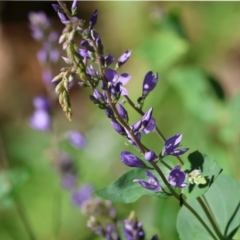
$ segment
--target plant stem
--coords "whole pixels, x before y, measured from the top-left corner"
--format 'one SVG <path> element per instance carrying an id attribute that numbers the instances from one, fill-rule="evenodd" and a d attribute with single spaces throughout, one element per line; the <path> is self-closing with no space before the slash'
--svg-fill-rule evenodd
<path id="1" fill-rule="evenodd" d="M 29 237 L 29 239 L 34 240 L 36 240 L 35 235 L 34 235 L 31 227 L 25 213 L 24 208 L 21 202 L 19 197 L 17 198 L 15 198 L 14 201 L 17 211 L 18 214 L 22 222 L 27 233 Z"/>
<path id="2" fill-rule="evenodd" d="M 140 108 L 136 107 L 132 100 L 127 96 L 124 96 L 127 101 L 132 108 L 136 111 L 142 116 L 144 115 L 144 113 Z M 158 127 L 156 125 L 156 132 L 157 134 L 164 143 L 166 142 L 166 139 Z M 183 166 L 183 162 L 179 156 L 176 156 L 181 166 L 182 164 Z"/>
<path id="3" fill-rule="evenodd" d="M 208 207 L 201 197 L 198 197 L 197 200 L 210 222 L 210 223 L 212 226 L 219 239 L 223 239 L 222 233 L 220 231 L 217 223 L 211 212 L 210 208 Z"/>
<path id="4" fill-rule="evenodd" d="M 15 206 L 18 214 L 27 233 L 29 237 L 29 239 L 34 240 L 36 240 L 36 238 L 34 234 L 28 219 L 27 219 L 22 202 L 20 200 L 19 195 L 17 198 L 15 195 L 14 202 Z M 1 134 L 0 135 L 0 151 L 1 155 L 0 157 L 2 164 L 4 170 L 7 171 L 9 170 L 9 162 L 8 160 L 6 151 L 4 146 L 3 141 Z"/>
<path id="5" fill-rule="evenodd" d="M 72 16 L 70 12 L 66 6 L 64 2 L 63 4 L 63 2 L 59 0 L 57 1 L 65 13 L 70 20 Z"/>

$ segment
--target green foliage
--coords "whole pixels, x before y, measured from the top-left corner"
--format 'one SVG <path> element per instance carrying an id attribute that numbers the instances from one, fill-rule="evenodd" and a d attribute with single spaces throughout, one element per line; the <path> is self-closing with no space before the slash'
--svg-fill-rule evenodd
<path id="1" fill-rule="evenodd" d="M 219 118 L 219 114 L 220 106 L 217 102 L 212 90 L 210 87 L 206 74 L 201 70 L 197 68 L 190 66 L 192 67 L 181 67 L 173 69 L 168 75 L 167 78 L 171 86 L 176 90 L 180 97 L 186 109 L 198 118 L 203 121 L 209 123 L 213 123 L 217 122 Z"/>
<path id="2" fill-rule="evenodd" d="M 182 168 L 185 172 L 190 173 L 194 170 L 201 170 L 201 176 L 205 178 L 206 182 L 206 184 L 189 184 L 189 186 L 183 189 L 183 194 L 188 198 L 196 198 L 206 193 L 211 186 L 216 180 L 218 176 L 221 172 L 221 168 L 218 165 L 215 160 L 212 159 L 212 158 L 205 154 L 201 154 L 200 152 L 196 151 L 188 155 L 188 162 L 187 160 Z"/>
<path id="3" fill-rule="evenodd" d="M 210 189 L 205 195 L 206 200 L 217 222 L 221 232 L 225 235 L 225 239 L 233 239 L 228 237 L 236 231 L 240 221 L 240 213 L 239 209 L 240 197 L 240 184 L 232 178 L 223 174 L 221 174 L 218 178 L 212 185 Z M 177 222 L 177 229 L 179 233 L 180 239 L 185 240 L 199 239 L 203 240 L 210 240 L 212 239 L 208 234 L 201 224 L 192 214 L 186 207 L 182 207 L 178 215 Z M 200 205 L 196 199 L 190 199 L 186 201 L 200 214 L 200 215 L 207 224 L 211 229 L 211 224 L 202 210 Z M 237 240 L 239 238 L 239 234 L 234 236 Z"/>
<path id="4" fill-rule="evenodd" d="M 140 45 L 139 54 L 140 54 L 147 60 L 152 67 L 153 69 L 157 69 L 157 71 L 163 71 L 165 70 L 172 65 L 177 61 L 187 52 L 188 48 L 189 47 L 187 42 L 176 34 L 170 31 L 163 31 L 160 33 L 156 34 L 156 35 L 146 39 L 146 40 L 141 47 Z"/>
<path id="5" fill-rule="evenodd" d="M 29 177 L 29 171 L 25 170 L 27 169 L 22 170 L 18 169 L 14 169 L 12 170 L 8 170 L 0 172 L 0 203 L 4 205 L 3 206 L 7 207 L 11 207 L 13 203 L 15 197 L 21 188 L 28 179 Z"/>
<path id="6" fill-rule="evenodd" d="M 111 184 L 108 186 L 104 188 L 97 191 L 96 192 L 97 195 L 101 197 L 109 200 L 115 202 L 129 203 L 134 202 L 144 195 L 153 195 L 162 198 L 166 198 L 169 196 L 166 194 L 158 192 L 159 193 L 157 193 L 153 191 L 145 189 L 139 184 L 135 182 L 132 181 L 135 179 L 147 179 L 145 172 L 145 170 L 140 168 L 136 168 L 136 169 L 131 170 L 124 174 Z M 157 176 L 157 175 L 154 170 L 151 172 Z M 161 182 L 160 178 L 159 181 Z M 160 185 L 163 186 L 163 184 Z"/>

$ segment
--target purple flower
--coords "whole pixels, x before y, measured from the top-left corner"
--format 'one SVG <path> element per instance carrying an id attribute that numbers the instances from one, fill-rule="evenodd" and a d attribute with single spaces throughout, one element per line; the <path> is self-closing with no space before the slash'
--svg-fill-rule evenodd
<path id="1" fill-rule="evenodd" d="M 92 77 L 96 77 L 97 76 L 97 72 L 95 70 L 92 65 L 89 65 L 87 68 L 87 73 Z"/>
<path id="2" fill-rule="evenodd" d="M 86 147 L 86 140 L 82 133 L 81 133 L 78 131 L 68 131 L 65 135 L 68 140 L 73 147 L 78 148 L 82 148 Z"/>
<path id="3" fill-rule="evenodd" d="M 156 235 L 155 235 L 150 239 L 153 240 L 159 240 L 158 236 Z"/>
<path id="4" fill-rule="evenodd" d="M 155 160 L 157 156 L 156 156 L 155 152 L 151 151 L 147 152 L 144 154 L 144 156 L 145 160 L 150 161 L 151 161 Z"/>
<path id="5" fill-rule="evenodd" d="M 69 173 L 64 173 L 62 176 L 62 186 L 67 189 L 72 189 L 76 187 L 77 180 L 76 178 L 76 174 L 73 172 Z"/>
<path id="6" fill-rule="evenodd" d="M 43 12 L 30 12 L 28 16 L 29 17 L 31 32 L 32 37 L 37 40 L 43 40 L 45 36 L 45 32 L 49 29 L 50 23 L 50 22 L 45 13 Z"/>
<path id="7" fill-rule="evenodd" d="M 142 121 L 141 120 L 137 121 L 137 122 L 130 126 L 133 132 L 138 132 L 140 129 L 142 125 Z"/>
<path id="8" fill-rule="evenodd" d="M 51 70 L 47 69 L 48 70 L 44 70 L 42 73 L 42 76 L 43 82 L 47 85 L 51 84 L 52 78 L 53 80 L 53 75 Z"/>
<path id="9" fill-rule="evenodd" d="M 114 57 L 109 54 L 105 55 L 107 56 L 102 56 L 101 61 L 102 59 L 102 63 L 103 63 L 105 67 L 107 67 L 113 63 L 114 61 Z"/>
<path id="10" fill-rule="evenodd" d="M 93 96 L 98 100 L 102 102 L 104 102 L 104 98 L 101 92 L 100 92 L 96 89 L 94 89 L 93 92 Z"/>
<path id="11" fill-rule="evenodd" d="M 42 63 L 46 63 L 48 60 L 48 55 L 47 50 L 43 49 L 42 49 L 38 51 L 37 56 L 39 62 Z"/>
<path id="12" fill-rule="evenodd" d="M 86 184 L 84 185 L 72 194 L 72 201 L 73 205 L 77 206 L 77 207 L 81 206 L 84 202 L 92 197 L 93 188 L 92 185 L 88 184 Z"/>
<path id="13" fill-rule="evenodd" d="M 77 9 L 77 4 L 78 0 L 74 0 L 72 4 L 71 9 L 72 13 L 74 13 Z"/>
<path id="14" fill-rule="evenodd" d="M 52 4 L 52 6 L 57 13 L 62 23 L 66 24 L 68 21 L 68 20 L 65 14 L 64 14 L 62 9 L 60 5 L 56 4 Z"/>
<path id="15" fill-rule="evenodd" d="M 121 152 L 121 161 L 126 165 L 130 167 L 143 167 L 145 166 L 143 162 L 137 157 L 131 153 L 126 151 L 122 151 L 124 152 Z"/>
<path id="16" fill-rule="evenodd" d="M 185 187 L 189 185 L 186 183 L 184 183 L 186 177 L 186 173 L 182 171 L 181 171 L 179 166 L 177 166 L 173 168 L 171 172 L 170 172 L 168 177 L 168 181 L 171 185 L 175 187 L 183 188 Z"/>
<path id="17" fill-rule="evenodd" d="M 147 127 L 152 117 L 153 108 L 150 108 L 144 115 L 141 120 L 142 121 L 142 125 L 144 128 Z"/>
<path id="18" fill-rule="evenodd" d="M 142 95 L 148 95 L 155 87 L 157 83 L 158 79 L 158 75 L 156 72 L 154 75 L 152 71 L 149 71 L 145 76 L 143 83 L 143 86 Z"/>
<path id="19" fill-rule="evenodd" d="M 128 83 L 131 78 L 131 75 L 124 73 L 119 76 L 118 76 L 117 72 L 112 69 L 108 68 L 105 71 L 105 76 L 109 84 L 110 85 L 114 85 L 118 83 L 120 83 L 121 93 L 121 95 L 128 95 L 128 92 L 126 88 L 122 87 L 122 85 L 124 85 Z"/>
<path id="20" fill-rule="evenodd" d="M 159 181 L 156 176 L 154 176 L 151 172 L 146 170 L 146 174 L 149 179 L 148 181 L 143 180 L 139 179 L 134 179 L 133 182 L 137 182 L 145 188 L 149 190 L 155 191 L 156 192 L 160 192 L 162 189 L 160 185 Z"/>
<path id="21" fill-rule="evenodd" d="M 106 115 L 108 118 L 112 118 L 114 116 L 113 112 L 111 108 L 107 108 L 104 110 Z"/>
<path id="22" fill-rule="evenodd" d="M 118 102 L 117 107 L 118 112 L 122 119 L 123 119 L 128 122 L 128 114 L 124 107 L 119 103 Z"/>
<path id="23" fill-rule="evenodd" d="M 120 67 L 122 65 L 130 58 L 131 54 L 132 51 L 130 50 L 128 50 L 125 52 L 119 57 L 118 62 L 118 66 Z"/>
<path id="24" fill-rule="evenodd" d="M 36 97 L 35 97 L 33 101 L 33 106 L 36 108 L 34 109 L 49 111 L 50 109 L 50 102 L 48 98 L 43 96 L 38 96 Z"/>
<path id="25" fill-rule="evenodd" d="M 153 118 L 151 118 L 146 127 L 142 129 L 141 133 L 146 134 L 147 134 L 156 130 L 156 128 L 155 119 Z"/>
<path id="26" fill-rule="evenodd" d="M 126 219 L 124 219 L 124 221 L 123 234 L 126 240 L 144 240 L 145 238 L 145 233 L 141 222 L 140 222 L 136 219 L 135 214 L 134 212 L 131 212 L 130 216 Z"/>
<path id="27" fill-rule="evenodd" d="M 89 52 L 88 50 L 84 49 L 79 49 L 79 53 L 81 57 L 85 58 L 89 58 L 90 57 Z"/>
<path id="28" fill-rule="evenodd" d="M 93 28 L 97 22 L 98 14 L 98 13 L 97 9 L 96 9 L 91 17 L 89 22 L 90 28 Z"/>
<path id="29" fill-rule="evenodd" d="M 29 121 L 29 125 L 34 129 L 40 131 L 46 131 L 50 130 L 51 126 L 51 118 L 48 112 L 44 110 L 40 109 L 36 109 L 38 110 L 35 110 L 32 116 L 30 117 Z"/>
<path id="30" fill-rule="evenodd" d="M 58 49 L 51 49 L 49 52 L 49 62 L 55 63 L 58 62 L 58 61 L 60 57 L 60 53 Z"/>
<path id="31" fill-rule="evenodd" d="M 167 140 L 166 139 L 165 145 L 161 153 L 162 156 L 171 155 L 172 155 L 176 156 L 181 155 L 188 151 L 189 148 L 177 149 L 175 148 L 179 147 L 182 138 L 182 134 L 177 134 L 171 137 Z"/>
<path id="32" fill-rule="evenodd" d="M 74 162 L 73 158 L 66 153 L 64 152 L 60 152 L 57 156 L 56 162 L 58 169 L 62 174 L 73 173 L 74 173 L 75 169 L 74 171 Z"/>
<path id="33" fill-rule="evenodd" d="M 111 120 L 112 127 L 113 127 L 115 131 L 116 131 L 120 134 L 125 136 L 126 135 L 126 131 L 125 130 L 117 121 L 113 120 Z"/>

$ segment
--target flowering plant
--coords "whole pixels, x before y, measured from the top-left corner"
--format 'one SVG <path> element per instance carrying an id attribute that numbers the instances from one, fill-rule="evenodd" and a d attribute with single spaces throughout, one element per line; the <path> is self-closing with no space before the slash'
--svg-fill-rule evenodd
<path id="1" fill-rule="evenodd" d="M 104 45 L 101 40 L 100 34 L 94 29 L 98 18 L 98 13 L 97 9 L 85 26 L 85 21 L 75 16 L 76 6 L 76 1 L 74 1 L 70 12 L 63 2 L 59 2 L 53 5 L 65 27 L 59 41 L 68 55 L 63 58 L 68 65 L 52 80 L 58 83 L 55 90 L 59 97 L 59 101 L 68 119 L 72 119 L 72 112 L 69 94 L 69 84 L 76 75 L 78 76 L 78 84 L 83 87 L 91 89 L 90 99 L 96 106 L 104 111 L 115 131 L 124 137 L 131 146 L 127 147 L 130 151 L 122 151 L 120 158 L 125 165 L 133 169 L 124 174 L 107 187 L 96 191 L 97 195 L 108 200 L 126 203 L 134 202 L 143 195 L 148 194 L 161 198 L 175 197 L 181 207 L 177 221 L 177 227 L 181 239 L 192 239 L 196 236 L 201 239 L 231 239 L 238 229 L 240 225 L 235 222 L 239 206 L 235 204 L 235 213 L 225 218 L 227 225 L 222 223 L 218 217 L 218 213 L 213 210 L 212 202 L 216 199 L 216 192 L 222 188 L 222 183 L 227 177 L 223 174 L 219 174 L 223 171 L 214 160 L 206 155 L 196 151 L 189 154 L 188 161 L 184 161 L 179 157 L 190 149 L 180 147 L 183 134 L 176 134 L 166 139 L 156 124 L 152 107 L 148 110 L 144 111 L 144 104 L 148 96 L 152 93 L 158 82 L 158 74 L 151 71 L 147 72 L 143 80 L 141 95 L 135 104 L 131 99 L 127 90 L 123 85 L 127 84 L 131 77 L 129 73 L 118 74 L 117 72 L 130 58 L 132 51 L 127 49 L 117 60 L 113 67 L 114 57 L 104 51 Z M 163 143 L 163 147 L 156 152 L 141 141 L 144 135 L 153 133 L 157 133 Z M 141 116 L 137 122 L 131 123 L 131 119 L 123 103 L 130 105 Z M 74 37 L 79 35 L 83 38 L 79 47 Z M 170 154 L 176 158 L 176 163 L 168 161 Z M 131 152 L 131 148 L 135 148 L 138 152 L 138 157 Z M 128 239 L 144 239 L 139 236 L 134 238 L 124 236 Z M 220 194 L 223 199 L 226 194 Z M 227 206 L 221 205 L 227 211 Z M 233 225 L 230 231 L 229 225 Z"/>
<path id="2" fill-rule="evenodd" d="M 161 230 L 152 232 L 137 218 L 133 210 L 127 217 L 122 215 L 113 207 L 114 203 L 120 203 L 125 204 L 134 203 L 144 196 L 147 201 L 143 203 L 146 211 L 151 212 L 152 206 L 149 199 L 154 199 L 160 206 L 163 201 L 177 205 L 178 211 L 176 226 L 180 239 L 186 240 L 199 239 L 212 239 L 219 240 L 236 238 L 240 225 L 239 199 L 240 189 L 239 183 L 225 174 L 217 161 L 205 154 L 191 149 L 182 144 L 183 134 L 179 133 L 166 137 L 158 125 L 157 110 L 156 106 L 146 107 L 146 101 L 157 91 L 156 87 L 161 84 L 159 80 L 159 74 L 149 70 L 142 78 L 142 83 L 139 87 L 141 93 L 134 102 L 128 89 L 128 84 L 132 77 L 128 72 L 121 73 L 122 66 L 126 65 L 134 52 L 128 49 L 116 58 L 110 54 L 105 52 L 105 45 L 95 27 L 98 20 L 98 10 L 94 11 L 90 19 L 86 21 L 77 16 L 78 2 L 74 0 L 70 9 L 62 1 L 52 4 L 64 28 L 60 36 L 52 27 L 51 22 L 43 12 L 29 14 L 31 34 L 34 39 L 41 42 L 42 47 L 36 56 L 43 69 L 42 78 L 46 88 L 46 95 L 36 96 L 33 101 L 34 110 L 28 120 L 29 126 L 35 130 L 49 133 L 52 148 L 47 155 L 56 174 L 59 178 L 62 187 L 70 198 L 75 209 L 81 209 L 81 213 L 89 216 L 86 224 L 93 234 L 109 240 L 153 240 L 162 239 Z M 71 151 L 63 146 L 66 142 L 70 145 L 72 151 L 77 150 L 83 152 L 88 145 L 84 132 L 71 129 L 67 131 L 59 132 L 55 130 L 55 100 L 58 99 L 64 113 L 70 121 L 74 118 L 70 97 L 70 90 L 73 85 L 80 87 L 89 95 L 90 103 L 99 108 L 114 133 L 124 140 L 125 146 L 116 154 L 119 164 L 123 165 L 127 171 L 107 186 L 96 190 L 94 186 L 88 182 L 79 183 L 79 172 L 75 158 L 71 155 Z M 60 54 L 65 65 L 56 75 L 52 67 L 56 65 L 60 59 Z M 31 239 L 36 239 L 33 233 L 23 216 L 23 221 Z M 160 141 L 155 146 L 145 139 L 156 136 Z M 59 221 L 55 225 L 55 239 L 59 238 Z M 132 115 L 129 108 L 137 114 L 137 121 Z M 17 185 L 15 180 L 9 175 L 12 185 Z M 156 209 L 158 219 L 162 217 L 161 212 Z M 59 44 L 62 44 L 63 54 L 58 50 Z M 99 174 L 96 168 L 94 174 Z"/>

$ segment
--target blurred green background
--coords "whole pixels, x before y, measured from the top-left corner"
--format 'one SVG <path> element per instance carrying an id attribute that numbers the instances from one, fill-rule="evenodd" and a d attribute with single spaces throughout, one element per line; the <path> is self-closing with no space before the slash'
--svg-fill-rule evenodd
<path id="1" fill-rule="evenodd" d="M 159 83 L 147 100 L 144 109 L 154 106 L 154 116 L 159 127 L 167 138 L 177 133 L 183 133 L 183 146 L 206 153 L 215 159 L 227 174 L 240 181 L 239 166 L 240 71 L 240 2 L 99 2 L 79 2 L 79 16 L 88 20 L 96 7 L 100 13 L 96 29 L 100 33 L 106 53 L 111 53 L 116 59 L 127 49 L 133 50 L 130 60 L 121 68 L 121 73 L 126 72 L 133 76 L 127 87 L 131 97 L 134 101 L 140 96 L 143 79 L 147 71 L 151 70 L 159 73 Z M 32 112 L 32 100 L 34 96 L 47 93 L 41 79 L 41 68 L 36 59 L 36 52 L 41 46 L 32 39 L 28 27 L 27 12 L 45 10 L 60 32 L 63 27 L 52 10 L 50 2 L 1 2 L 0 81 L 0 127 L 2 142 L 9 161 L 9 168 L 16 170 L 15 181 L 23 184 L 19 190 L 18 194 L 35 234 L 39 240 L 47 240 L 54 239 L 54 225 L 57 219 L 61 218 L 58 240 L 92 240 L 101 239 L 91 234 L 86 225 L 86 219 L 79 210 L 72 206 L 68 192 L 60 187 L 57 173 L 53 170 L 47 156 L 47 152 L 51 147 L 50 134 L 33 131 L 28 125 L 27 121 Z M 124 145 L 124 139 L 113 130 L 104 114 L 89 101 L 89 90 L 75 87 L 70 92 L 74 114 L 72 122 L 68 122 L 59 106 L 53 119 L 59 133 L 72 129 L 78 129 L 86 135 L 88 143 L 87 149 L 77 151 L 69 146 L 63 146 L 76 160 L 80 172 L 79 183 L 89 182 L 98 189 L 107 185 L 129 169 L 120 162 L 120 151 L 131 151 L 132 147 Z M 174 199 L 160 200 L 145 195 L 136 203 L 127 205 L 115 203 L 119 219 L 125 218 L 131 210 L 135 210 L 147 233 L 148 238 L 157 232 L 162 240 L 177 240 L 178 236 L 175 227 L 178 205 Z M 1 196 L 8 184 L 2 180 L 0 186 L 0 240 L 24 240 L 28 237 L 17 213 L 15 205 Z M 154 133 L 143 140 L 146 145 L 157 152 L 161 151 L 163 145 Z M 128 107 L 131 124 L 138 119 L 138 115 Z M 56 69 L 56 72 L 63 65 L 63 61 Z M 1 157 L 3 159 L 3 149 L 0 149 Z M 59 205 L 59 211 L 55 210 Z"/>

